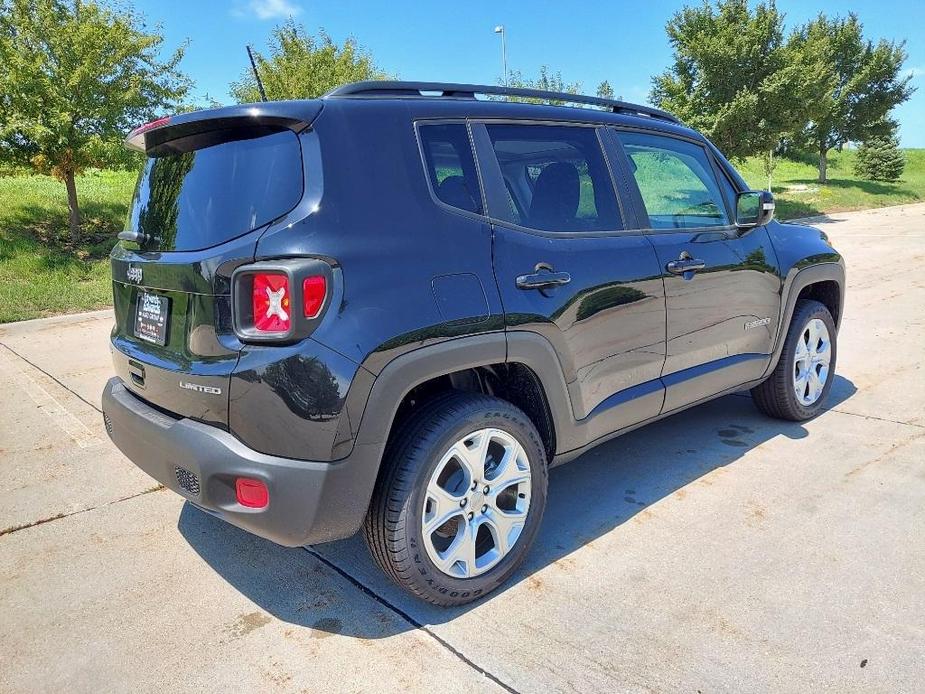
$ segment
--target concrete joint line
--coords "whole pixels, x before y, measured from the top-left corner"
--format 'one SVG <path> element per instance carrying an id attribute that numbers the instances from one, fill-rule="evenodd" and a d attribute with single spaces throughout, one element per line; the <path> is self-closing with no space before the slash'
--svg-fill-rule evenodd
<path id="1" fill-rule="evenodd" d="M 918 424 L 911 422 L 907 422 L 865 414 L 845 411 L 837 408 L 828 408 L 824 406 L 820 409 L 824 412 L 833 412 L 839 414 L 890 423 L 916 428 L 925 429 L 925 425 Z M 735 396 L 752 400 L 751 396 L 743 393 L 734 393 Z"/>
<path id="2" fill-rule="evenodd" d="M 478 672 L 511 694 L 520 694 L 520 692 L 490 672 L 475 663 L 444 639 L 400 608 L 368 587 L 348 572 L 329 560 L 309 545 L 303 548 L 313 556 L 347 580 L 362 592 L 394 613 L 405 621 L 428 635 L 444 648 L 474 670 Z"/>
<path id="3" fill-rule="evenodd" d="M 86 448 L 98 445 L 104 442 L 69 411 L 50 393 L 37 382 L 15 362 L 15 358 L 20 356 L 4 344 L 5 349 L 0 352 L 0 370 L 9 375 L 17 386 L 18 390 L 25 393 L 50 420 L 75 441 L 80 448 Z"/>
<path id="4" fill-rule="evenodd" d="M 50 522 L 89 512 L 138 497 L 150 493 L 165 489 L 164 485 L 157 485 L 153 487 L 137 493 L 96 506 L 67 513 L 59 513 L 53 516 L 14 526 L 9 527 L 4 529 L 0 529 L 0 537 Z"/>

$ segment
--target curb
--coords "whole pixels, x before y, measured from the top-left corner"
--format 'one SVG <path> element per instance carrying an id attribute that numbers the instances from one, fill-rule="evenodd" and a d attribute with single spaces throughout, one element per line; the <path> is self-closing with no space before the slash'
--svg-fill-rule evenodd
<path id="1" fill-rule="evenodd" d="M 35 326 L 79 323 L 84 321 L 107 320 L 114 321 L 113 308 L 109 308 L 87 312 L 61 315 L 0 324 L 0 336 L 11 334 L 17 332 L 21 329 L 28 329 Z"/>

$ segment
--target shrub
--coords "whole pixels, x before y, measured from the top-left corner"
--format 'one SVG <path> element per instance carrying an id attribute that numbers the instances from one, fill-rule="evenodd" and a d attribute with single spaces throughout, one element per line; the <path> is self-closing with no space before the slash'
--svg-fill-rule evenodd
<path id="1" fill-rule="evenodd" d="M 866 179 L 881 181 L 897 181 L 902 175 L 905 165 L 905 156 L 898 146 L 898 141 L 894 136 L 884 138 L 878 138 L 862 143 L 858 149 L 855 164 L 855 174 Z"/>

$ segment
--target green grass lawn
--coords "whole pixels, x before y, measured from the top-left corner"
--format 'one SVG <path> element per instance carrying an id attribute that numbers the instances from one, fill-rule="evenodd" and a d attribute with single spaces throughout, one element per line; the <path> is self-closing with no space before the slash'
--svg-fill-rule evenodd
<path id="1" fill-rule="evenodd" d="M 63 184 L 47 176 L 0 176 L 0 323 L 105 307 L 111 304 L 110 272 L 107 258 L 118 231 L 122 229 L 136 178 L 135 172 L 109 171 L 92 171 L 78 178 L 77 185 L 84 221 L 84 240 L 76 248 L 68 245 L 66 193 Z M 781 160 L 774 174 L 773 188 L 778 204 L 777 215 L 784 219 L 841 211 L 925 201 L 925 150 L 906 150 L 907 164 L 902 180 L 893 184 L 859 180 L 853 173 L 854 151 L 832 152 L 829 164 L 829 184 L 816 184 L 816 168 L 811 161 Z M 759 159 L 750 159 L 736 166 L 750 185 L 759 189 L 768 186 Z"/>
<path id="2" fill-rule="evenodd" d="M 76 248 L 68 244 L 68 211 L 64 184 L 48 176 L 0 176 L 0 323 L 101 308 L 111 305 L 111 286 L 108 255 L 115 241 L 115 236 L 123 227 L 137 176 L 135 172 L 91 171 L 77 179 L 78 196 L 84 220 L 84 239 Z"/>
<path id="3" fill-rule="evenodd" d="M 817 184 L 817 169 L 814 160 L 796 161 L 781 159 L 773 174 L 772 187 L 777 204 L 777 216 L 783 219 L 811 216 L 841 211 L 864 209 L 925 201 L 925 149 L 905 149 L 907 161 L 903 176 L 900 181 L 893 183 L 876 182 L 859 179 L 853 172 L 855 151 L 830 152 L 828 168 L 828 184 Z M 751 158 L 743 162 L 735 162 L 736 167 L 752 188 L 765 189 L 767 184 L 760 159 Z"/>

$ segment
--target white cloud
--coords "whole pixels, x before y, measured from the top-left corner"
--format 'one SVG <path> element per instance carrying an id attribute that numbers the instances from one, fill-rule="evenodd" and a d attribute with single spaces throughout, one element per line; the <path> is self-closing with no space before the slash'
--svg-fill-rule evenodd
<path id="1" fill-rule="evenodd" d="M 235 7 L 232 12 L 235 16 L 242 17 L 255 17 L 261 20 L 265 20 L 281 18 L 287 18 L 291 16 L 296 16 L 302 12 L 302 7 L 288 0 L 248 0 L 248 1 Z"/>

